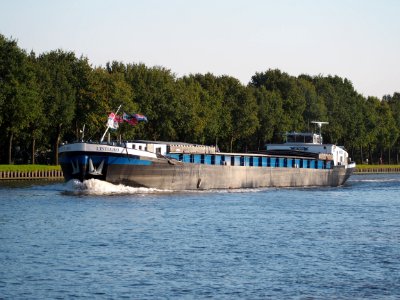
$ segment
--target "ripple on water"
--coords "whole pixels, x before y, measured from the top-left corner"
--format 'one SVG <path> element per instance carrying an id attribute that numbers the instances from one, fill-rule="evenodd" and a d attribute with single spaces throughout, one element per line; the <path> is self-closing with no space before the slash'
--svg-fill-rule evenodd
<path id="1" fill-rule="evenodd" d="M 387 175 L 383 176 L 354 176 L 344 187 L 332 188 L 228 190 L 179 193 L 135 188 L 92 181 L 17 188 L 2 188 L 0 195 L 0 295 L 6 299 L 23 298 L 136 298 L 140 299 L 191 298 L 245 299 L 286 298 L 348 299 L 379 298 L 400 298 L 400 202 L 398 198 L 400 176 Z"/>

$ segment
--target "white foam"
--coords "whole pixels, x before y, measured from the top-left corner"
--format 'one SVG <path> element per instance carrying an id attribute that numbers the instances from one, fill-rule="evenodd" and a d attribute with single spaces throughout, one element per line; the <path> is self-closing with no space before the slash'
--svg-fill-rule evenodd
<path id="1" fill-rule="evenodd" d="M 145 194 L 152 193 L 169 192 L 165 190 L 160 190 L 151 188 L 137 187 L 132 187 L 121 184 L 116 185 L 108 182 L 95 179 L 84 180 L 82 183 L 78 180 L 74 179 L 65 183 L 65 192 L 74 194 L 95 195 L 107 195 L 130 194 Z"/>
<path id="2" fill-rule="evenodd" d="M 367 179 L 361 178 L 363 179 L 349 179 L 348 182 L 380 182 L 399 182 L 400 180 L 400 178 L 396 179 L 397 178 L 383 178 Z"/>
<path id="3" fill-rule="evenodd" d="M 93 179 L 85 180 L 82 182 L 78 180 L 74 179 L 65 183 L 62 191 L 67 194 L 82 195 L 107 195 L 130 194 L 141 194 L 162 193 L 166 193 L 177 192 L 172 190 L 163 190 L 152 188 L 136 187 L 132 187 L 121 184 L 116 185 L 105 181 Z M 223 189 L 201 190 L 183 190 L 179 192 L 186 193 L 243 193 L 260 192 L 268 190 L 271 190 L 271 188 L 241 188 L 239 189 Z"/>
<path id="4" fill-rule="evenodd" d="M 262 187 L 258 188 L 231 188 L 225 189 L 221 188 L 215 189 L 201 189 L 185 190 L 177 191 L 175 192 L 190 193 L 210 193 L 217 194 L 222 193 L 220 194 L 229 193 L 256 193 L 261 192 L 278 189 L 279 188 L 273 187 Z"/>

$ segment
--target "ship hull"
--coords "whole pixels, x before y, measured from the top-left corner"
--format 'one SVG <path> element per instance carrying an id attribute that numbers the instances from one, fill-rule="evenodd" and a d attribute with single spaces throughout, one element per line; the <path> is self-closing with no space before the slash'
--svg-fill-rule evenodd
<path id="1" fill-rule="evenodd" d="M 344 166 L 338 166 L 328 169 L 322 169 L 290 167 L 246 166 L 218 165 L 212 165 L 197 163 L 187 163 L 164 157 L 154 158 L 135 156 L 77 152 L 65 152 L 60 155 L 61 166 L 66 180 L 75 179 L 83 180 L 93 178 L 117 184 L 123 184 L 135 187 L 143 187 L 167 190 L 225 189 L 255 188 L 268 187 L 297 187 L 320 186 L 338 186 L 343 185 L 355 169 Z"/>
<path id="2" fill-rule="evenodd" d="M 135 167 L 116 166 L 112 166 L 105 180 L 114 183 L 122 183 L 127 185 L 172 190 L 215 189 L 228 189 L 249 188 L 272 187 L 296 187 L 319 186 L 338 186 L 343 185 L 351 174 L 352 170 L 341 168 L 336 168 L 329 170 L 301 169 L 295 169 L 273 168 L 269 167 L 257 169 L 253 167 L 229 166 L 204 166 L 200 165 L 186 166 L 170 166 L 162 164 L 154 164 L 156 165 L 139 168 Z"/>

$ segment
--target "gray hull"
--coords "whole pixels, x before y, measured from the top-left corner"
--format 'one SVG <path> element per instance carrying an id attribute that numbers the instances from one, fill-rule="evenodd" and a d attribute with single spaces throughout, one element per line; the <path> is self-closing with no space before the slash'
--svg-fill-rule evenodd
<path id="1" fill-rule="evenodd" d="M 161 159 L 148 166 L 116 165 L 109 165 L 105 179 L 106 181 L 118 184 L 120 183 L 132 186 L 172 190 L 215 189 L 260 188 L 261 187 L 296 187 L 319 186 L 338 186 L 343 185 L 352 173 L 354 168 L 345 168 L 345 166 L 339 166 L 332 169 L 281 168 L 277 167 L 263 167 L 229 166 L 194 164 L 184 164 L 180 163 L 172 164 L 165 160 Z"/>

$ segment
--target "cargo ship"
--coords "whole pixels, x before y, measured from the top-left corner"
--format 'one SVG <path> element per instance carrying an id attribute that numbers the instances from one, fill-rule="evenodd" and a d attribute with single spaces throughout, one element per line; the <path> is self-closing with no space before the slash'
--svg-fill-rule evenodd
<path id="1" fill-rule="evenodd" d="M 355 168 L 355 163 L 351 161 L 347 152 L 344 148 L 333 144 L 323 144 L 321 130 L 319 133 L 309 132 L 304 133 L 292 132 L 285 134 L 286 140 L 283 144 L 267 144 L 263 151 L 251 153 L 234 153 L 220 152 L 216 146 L 212 146 L 174 142 L 150 141 L 144 140 L 107 142 L 101 141 L 96 143 L 81 141 L 62 145 L 59 150 L 59 160 L 66 180 L 77 179 L 82 181 L 93 178 L 106 181 L 115 184 L 122 184 L 135 187 L 144 187 L 165 190 L 192 190 L 258 188 L 267 187 L 295 187 L 338 186 L 343 185 L 353 172 Z M 320 127 L 325 122 L 314 122 Z"/>

